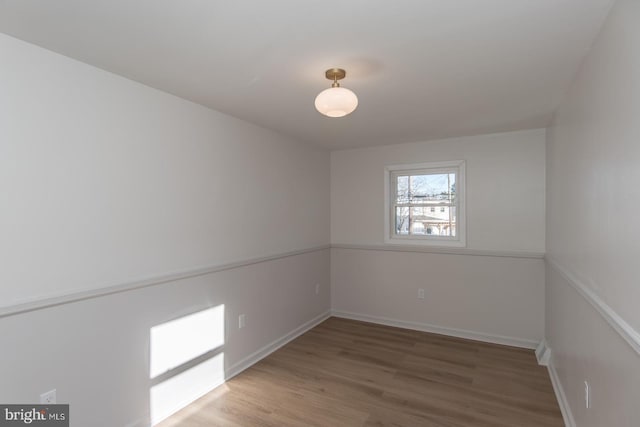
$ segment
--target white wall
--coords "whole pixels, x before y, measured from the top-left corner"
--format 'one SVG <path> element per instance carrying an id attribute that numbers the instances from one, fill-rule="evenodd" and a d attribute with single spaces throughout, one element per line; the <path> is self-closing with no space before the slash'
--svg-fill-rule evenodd
<path id="1" fill-rule="evenodd" d="M 0 275 L 0 307 L 58 293 L 102 286 L 185 269 L 302 249 L 328 243 L 329 220 L 327 203 L 329 199 L 328 152 L 307 148 L 285 137 L 1 34 L 0 37 L 0 188 L 3 208 L 0 212 L 0 259 L 4 260 Z"/>
<path id="2" fill-rule="evenodd" d="M 331 242 L 341 244 L 380 244 L 384 242 L 384 165 L 455 160 L 466 160 L 467 248 L 490 250 L 543 252 L 545 247 L 544 234 L 545 197 L 544 192 L 544 129 L 505 133 L 378 147 L 331 152 Z"/>
<path id="3" fill-rule="evenodd" d="M 253 353 L 320 317 L 329 310 L 329 250 L 323 249 L 121 293 L 80 300 L 6 316 L 15 304 L 82 291 L 87 291 L 181 271 L 314 248 L 329 244 L 329 153 L 299 144 L 285 137 L 9 37 L 0 34 L 0 260 L 0 335 L 3 341 L 0 356 L 0 401 L 7 403 L 37 402 L 40 393 L 56 387 L 59 402 L 71 403 L 72 426 L 149 425 L 149 328 L 222 303 L 226 309 L 225 369 L 229 372 L 239 369 Z M 247 328 L 238 330 L 238 314 L 247 314 Z"/>
<path id="4" fill-rule="evenodd" d="M 225 343 L 222 349 L 224 360 L 222 375 L 232 375 L 265 354 L 260 349 L 270 346 L 299 327 L 325 314 L 329 307 L 329 249 L 319 251 L 155 286 L 42 309 L 31 312 L 0 318 L 0 335 L 3 341 L 0 356 L 0 401 L 4 403 L 38 403 L 40 393 L 56 388 L 58 403 L 70 403 L 71 427 L 92 427 L 149 426 L 151 407 L 150 395 L 156 383 L 150 379 L 150 332 L 151 328 L 221 304 L 225 305 Z M 178 397 L 188 396 L 200 387 L 210 388 L 218 385 L 216 376 L 195 375 L 185 387 L 172 387 L 172 393 Z M 238 316 L 246 313 L 246 328 L 238 329 Z M 196 374 L 209 358 L 187 369 Z M 161 413 L 175 409 L 171 404 L 160 408 Z M 315 294 L 315 283 L 321 283 L 320 295 Z M 176 374 L 160 384 L 181 376 Z M 211 329 L 215 331 L 218 325 L 212 324 Z"/>
<path id="5" fill-rule="evenodd" d="M 548 133 L 547 154 L 547 255 L 550 261 L 548 276 L 547 339 L 553 351 L 553 362 L 578 426 L 640 426 L 640 411 L 637 406 L 640 395 L 640 358 L 624 340 L 575 289 L 583 290 L 592 304 L 609 309 L 619 317 L 618 324 L 626 323 L 631 334 L 640 332 L 640 286 L 638 282 L 638 256 L 640 252 L 640 224 L 637 219 L 640 208 L 640 124 L 640 25 L 640 2 L 625 0 L 616 3 L 558 112 Z M 593 389 L 593 409 L 587 410 L 583 407 L 583 380 L 591 380 Z"/>
<path id="6" fill-rule="evenodd" d="M 535 130 L 331 152 L 331 243 L 339 247 L 332 248 L 332 308 L 348 316 L 381 320 L 401 325 L 529 346 L 542 338 L 544 326 L 544 267 L 541 255 L 544 250 L 544 192 L 545 130 Z M 384 165 L 449 160 L 466 160 L 467 218 L 467 249 L 441 253 L 402 252 L 406 249 L 384 245 Z M 426 300 L 416 300 L 418 287 L 426 290 Z M 537 253 L 538 257 L 525 257 Z"/>
<path id="7" fill-rule="evenodd" d="M 532 348 L 542 339 L 544 327 L 544 267 L 542 259 L 458 255 L 429 253 L 333 248 L 331 257 L 332 309 L 340 315 L 385 323 L 410 328 Z M 417 299 L 418 288 L 425 288 L 425 299 Z"/>

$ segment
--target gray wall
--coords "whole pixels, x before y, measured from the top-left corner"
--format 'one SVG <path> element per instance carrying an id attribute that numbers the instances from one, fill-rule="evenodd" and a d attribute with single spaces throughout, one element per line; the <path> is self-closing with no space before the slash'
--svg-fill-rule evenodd
<path id="1" fill-rule="evenodd" d="M 548 131 L 547 152 L 547 276 L 546 336 L 552 352 L 552 369 L 578 426 L 614 425 L 623 427 L 640 425 L 640 335 L 639 286 L 637 265 L 640 252 L 640 225 L 638 221 L 640 206 L 640 143 L 640 25 L 640 1 L 624 0 L 615 4 L 602 30 Z M 592 390 L 591 409 L 586 409 L 584 401 L 584 381 L 589 381 Z"/>
<path id="2" fill-rule="evenodd" d="M 331 152 L 331 228 L 332 247 L 332 308 L 342 315 L 410 327 L 529 347 L 534 347 L 544 334 L 544 219 L 545 129 L 533 130 Z M 384 245 L 384 166 L 397 164 L 466 160 L 467 248 L 431 248 L 421 252 L 393 245 Z M 417 300 L 418 288 L 425 288 L 425 300 Z"/>
<path id="3" fill-rule="evenodd" d="M 223 304 L 225 336 L 223 374 L 231 375 L 327 315 L 329 308 L 329 154 L 244 122 L 9 37 L 0 34 L 0 202 L 0 260 L 0 338 L 0 403 L 38 402 L 40 393 L 56 388 L 59 403 L 70 403 L 73 426 L 102 426 L 149 425 L 151 389 L 164 379 L 168 383 L 179 375 L 150 380 L 150 328 Z M 188 369 L 196 369 L 218 355 L 195 355 Z M 173 390 L 187 402 L 193 385 L 186 383 Z M 210 372 L 201 387 L 216 386 L 216 373 Z M 246 327 L 238 329 L 238 314 L 246 314 Z M 268 258 L 264 263 L 244 262 Z"/>

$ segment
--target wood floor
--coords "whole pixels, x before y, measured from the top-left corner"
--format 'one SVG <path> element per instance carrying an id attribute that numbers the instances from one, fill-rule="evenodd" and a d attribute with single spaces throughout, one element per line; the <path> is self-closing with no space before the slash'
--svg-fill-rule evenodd
<path id="1" fill-rule="evenodd" d="M 330 318 L 162 423 L 161 427 L 240 426 L 323 426 L 332 427 L 355 426 L 466 426 L 508 427 L 521 426 L 564 426 L 561 415 L 546 369 L 537 365 L 533 351 L 336 318 Z"/>

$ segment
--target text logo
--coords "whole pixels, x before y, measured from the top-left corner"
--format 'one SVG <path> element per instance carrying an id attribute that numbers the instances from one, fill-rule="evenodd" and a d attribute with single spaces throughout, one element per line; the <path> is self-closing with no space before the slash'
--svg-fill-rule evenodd
<path id="1" fill-rule="evenodd" d="M 69 427 L 69 404 L 41 405 L 20 405 L 14 404 L 12 405 L 0 405 L 0 427 L 11 426 L 61 427 Z"/>

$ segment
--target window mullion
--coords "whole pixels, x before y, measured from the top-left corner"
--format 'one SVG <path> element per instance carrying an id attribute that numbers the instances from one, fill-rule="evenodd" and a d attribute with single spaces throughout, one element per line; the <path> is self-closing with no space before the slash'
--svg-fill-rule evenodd
<path id="1" fill-rule="evenodd" d="M 407 207 L 408 211 L 408 224 L 407 233 L 408 235 L 412 235 L 412 228 L 411 230 L 413 220 L 412 215 L 412 210 L 411 208 L 412 200 L 411 175 L 407 175 L 407 185 L 408 193 L 407 191 L 408 198 L 408 202 L 409 202 Z"/>
<path id="2" fill-rule="evenodd" d="M 398 219 L 397 216 L 397 212 L 398 190 L 398 175 L 394 173 L 393 178 L 393 202 L 389 201 L 392 207 L 392 211 L 390 213 L 390 218 L 391 224 L 389 224 L 392 236 L 399 234 L 399 230 L 397 228 Z"/>

